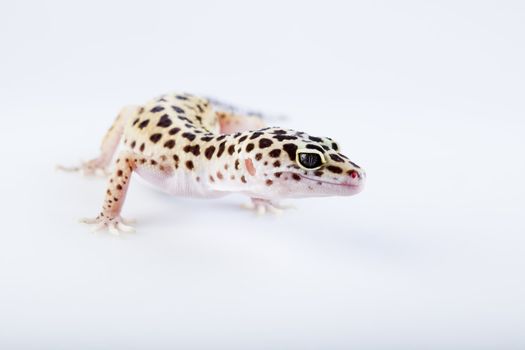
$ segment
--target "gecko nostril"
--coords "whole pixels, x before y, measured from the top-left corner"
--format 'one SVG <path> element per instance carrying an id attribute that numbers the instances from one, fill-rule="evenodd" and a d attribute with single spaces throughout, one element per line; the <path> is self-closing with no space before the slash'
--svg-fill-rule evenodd
<path id="1" fill-rule="evenodd" d="M 352 170 L 348 172 L 349 176 L 353 179 L 355 179 L 360 178 L 360 177 L 359 173 L 355 170 Z"/>

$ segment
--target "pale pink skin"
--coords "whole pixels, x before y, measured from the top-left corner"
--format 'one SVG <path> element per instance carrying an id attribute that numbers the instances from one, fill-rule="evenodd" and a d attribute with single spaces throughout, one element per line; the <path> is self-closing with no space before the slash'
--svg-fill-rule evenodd
<path id="1" fill-rule="evenodd" d="M 87 223 L 94 224 L 96 229 L 107 228 L 113 233 L 132 229 L 122 221 L 120 214 L 132 173 L 136 173 L 156 188 L 173 195 L 206 198 L 214 198 L 233 193 L 242 193 L 252 198 L 251 208 L 260 213 L 267 211 L 276 212 L 283 208 L 277 201 L 287 198 L 321 197 L 328 196 L 349 196 L 362 192 L 366 176 L 362 169 L 339 152 L 338 145 L 329 138 L 313 137 L 301 132 L 276 128 L 263 128 L 262 121 L 259 117 L 222 111 L 205 99 L 187 94 L 165 95 L 142 106 L 131 106 L 123 109 L 103 140 L 100 157 L 74 168 L 62 168 L 66 170 L 84 170 L 87 174 L 106 170 L 122 138 L 123 146 L 115 162 L 115 168 L 110 179 L 102 212 L 94 219 L 85 219 Z M 326 161 L 310 171 L 297 162 L 297 150 L 308 153 L 320 152 Z"/>

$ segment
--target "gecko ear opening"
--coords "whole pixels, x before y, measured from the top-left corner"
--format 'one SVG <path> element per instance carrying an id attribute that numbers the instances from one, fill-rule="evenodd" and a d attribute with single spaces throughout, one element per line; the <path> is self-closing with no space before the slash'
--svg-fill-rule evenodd
<path id="1" fill-rule="evenodd" d="M 248 158 L 249 159 L 245 159 L 245 165 L 248 172 L 251 176 L 255 176 L 256 174 L 256 170 L 253 164 L 253 162 L 252 160 Z"/>

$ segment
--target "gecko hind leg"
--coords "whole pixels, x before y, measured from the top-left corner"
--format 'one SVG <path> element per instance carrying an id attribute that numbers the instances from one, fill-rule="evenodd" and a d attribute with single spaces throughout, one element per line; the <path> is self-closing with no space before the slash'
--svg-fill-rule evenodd
<path id="1" fill-rule="evenodd" d="M 113 157 L 122 137 L 126 123 L 129 119 L 136 115 L 139 107 L 135 106 L 128 106 L 123 108 L 116 118 L 113 124 L 105 135 L 100 148 L 100 153 L 98 157 L 82 163 L 78 166 L 69 167 L 58 165 L 56 169 L 68 172 L 73 172 L 82 171 L 84 175 L 99 175 L 108 176 L 109 174 L 107 168 Z"/>
<path id="2" fill-rule="evenodd" d="M 220 132 L 226 134 L 231 134 L 236 132 L 240 132 L 259 129 L 263 128 L 265 125 L 263 121 L 259 116 L 251 115 L 243 115 L 226 112 L 216 112 L 220 127 Z"/>

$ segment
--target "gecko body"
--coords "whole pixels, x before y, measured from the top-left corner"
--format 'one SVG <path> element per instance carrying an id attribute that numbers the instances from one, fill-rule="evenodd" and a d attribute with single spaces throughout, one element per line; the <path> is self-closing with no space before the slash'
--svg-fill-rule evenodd
<path id="1" fill-rule="evenodd" d="M 101 153 L 99 157 L 70 170 L 83 170 L 89 173 L 108 167 L 119 144 L 123 144 L 115 161 L 115 167 L 110 176 L 102 210 L 96 218 L 83 220 L 98 229 L 106 227 L 113 233 L 131 230 L 120 215 L 132 174 L 135 173 L 159 189 L 173 195 L 212 198 L 234 193 L 244 194 L 252 198 L 252 207 L 260 212 L 280 210 L 279 200 L 286 198 L 353 195 L 361 191 L 364 184 L 365 174 L 363 170 L 339 151 L 339 145 L 330 138 L 312 136 L 302 132 L 276 127 L 265 127 L 258 115 L 237 114 L 232 110 L 221 109 L 221 105 L 207 99 L 189 94 L 176 93 L 163 95 L 140 106 L 125 107 L 118 116 L 102 142 Z"/>

